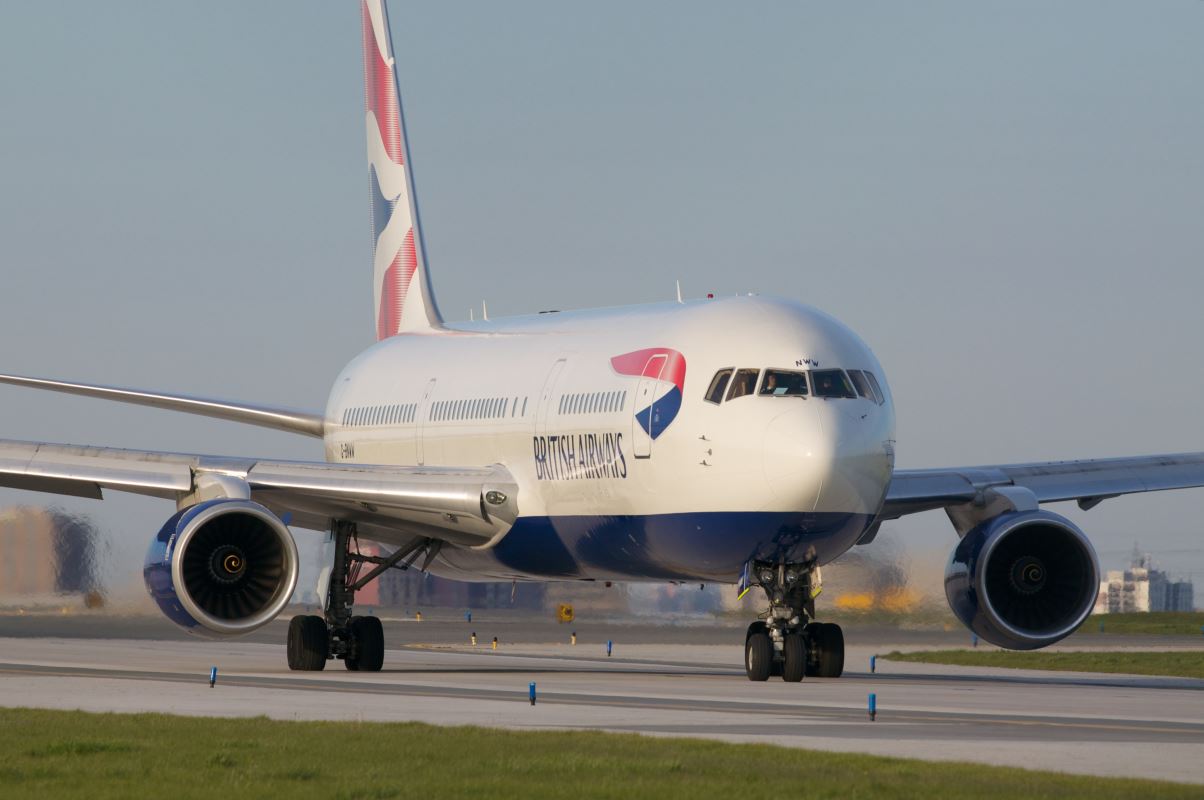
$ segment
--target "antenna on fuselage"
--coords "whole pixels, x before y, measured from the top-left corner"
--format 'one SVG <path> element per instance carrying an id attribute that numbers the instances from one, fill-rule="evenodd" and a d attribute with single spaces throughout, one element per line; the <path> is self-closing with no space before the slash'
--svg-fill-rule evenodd
<path id="1" fill-rule="evenodd" d="M 484 321 L 488 321 L 488 314 L 486 302 L 482 300 L 483 318 Z"/>
<path id="2" fill-rule="evenodd" d="M 676 296 L 678 304 L 683 303 L 680 280 L 676 280 Z"/>

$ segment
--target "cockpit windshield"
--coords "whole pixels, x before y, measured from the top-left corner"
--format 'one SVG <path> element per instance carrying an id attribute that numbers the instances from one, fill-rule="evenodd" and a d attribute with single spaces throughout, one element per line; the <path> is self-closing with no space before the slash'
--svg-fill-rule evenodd
<path id="1" fill-rule="evenodd" d="M 727 367 L 717 370 L 708 386 L 704 399 L 717 405 L 737 398 L 755 395 L 761 397 L 816 397 L 828 399 L 855 399 L 862 397 L 881 406 L 885 403 L 885 397 L 875 376 L 868 370 L 846 370 L 834 368 L 810 371 L 800 370 L 739 368 Z"/>
<path id="2" fill-rule="evenodd" d="M 864 375 L 860 370 L 850 369 L 846 372 L 852 381 L 859 395 L 872 401 L 876 400 L 868 381 Z"/>
<path id="3" fill-rule="evenodd" d="M 722 401 L 733 371 L 730 367 L 717 372 L 713 378 L 708 388 L 705 398 L 708 402 L 720 404 Z"/>
<path id="4" fill-rule="evenodd" d="M 857 396 L 853 386 L 843 371 L 839 369 L 829 369 L 825 370 L 816 370 L 812 372 L 815 396 L 825 398 L 856 398 Z"/>
<path id="5" fill-rule="evenodd" d="M 760 369 L 738 369 L 733 377 L 727 397 L 728 402 L 742 396 L 753 395 L 756 385 Z"/>
<path id="6" fill-rule="evenodd" d="M 799 396 L 804 397 L 808 395 L 808 387 L 806 373 L 802 372 L 767 369 L 758 394 L 765 396 Z"/>

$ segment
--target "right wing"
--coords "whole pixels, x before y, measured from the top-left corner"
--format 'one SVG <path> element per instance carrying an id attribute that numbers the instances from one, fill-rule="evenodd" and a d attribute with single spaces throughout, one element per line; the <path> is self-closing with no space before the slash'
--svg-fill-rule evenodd
<path id="1" fill-rule="evenodd" d="M 1037 503 L 1075 500 L 1084 509 L 1092 508 L 1103 500 L 1126 494 L 1204 486 L 1204 453 L 1180 453 L 1162 455 L 953 468 L 898 470 L 894 473 L 879 519 L 893 519 L 912 513 L 982 502 L 990 490 L 1016 486 L 1030 492 Z"/>
<path id="2" fill-rule="evenodd" d="M 0 486 L 101 499 L 103 488 L 171 499 L 180 507 L 216 497 L 243 497 L 261 503 L 292 525 L 326 531 L 332 518 L 355 522 L 363 538 L 399 545 L 420 536 L 468 547 L 490 546 L 504 536 L 517 517 L 517 484 L 503 466 L 461 468 L 403 467 L 296 461 L 274 461 L 5 440 L 0 440 Z"/>

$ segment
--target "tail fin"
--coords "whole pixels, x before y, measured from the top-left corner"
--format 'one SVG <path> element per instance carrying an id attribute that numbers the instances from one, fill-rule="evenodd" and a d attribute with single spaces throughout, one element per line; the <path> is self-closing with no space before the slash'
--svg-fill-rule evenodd
<path id="1" fill-rule="evenodd" d="M 440 328 L 442 323 L 431 289 L 412 176 L 387 14 L 382 0 L 362 0 L 362 23 L 368 156 L 370 173 L 374 236 L 374 279 L 377 339 L 384 339 L 399 333 Z"/>

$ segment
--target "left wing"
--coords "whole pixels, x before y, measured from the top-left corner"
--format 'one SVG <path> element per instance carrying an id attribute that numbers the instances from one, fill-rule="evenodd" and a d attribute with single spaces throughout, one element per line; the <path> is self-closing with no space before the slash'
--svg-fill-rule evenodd
<path id="1" fill-rule="evenodd" d="M 284 407 L 262 405 L 154 391 L 4 374 L 0 374 L 0 383 L 91 397 L 217 418 L 320 438 L 324 436 L 324 419 L 322 414 Z"/>
<path id="2" fill-rule="evenodd" d="M 1126 494 L 1204 486 L 1204 452 L 1165 455 L 941 469 L 895 470 L 879 520 L 887 520 L 931 509 L 986 503 L 991 492 L 1007 492 L 1009 486 L 1030 492 L 1037 503 L 1075 500 L 1086 511 L 1106 499 Z"/>
<path id="3" fill-rule="evenodd" d="M 468 547 L 488 546 L 503 537 L 517 517 L 517 484 L 503 466 L 452 468 L 383 466 L 301 461 L 275 461 L 4 440 L 0 440 L 0 486 L 101 499 L 103 488 L 176 500 L 179 507 L 217 497 L 238 497 L 255 500 L 296 526 L 326 531 L 332 517 L 356 523 L 363 538 L 399 545 L 420 536 Z"/>

